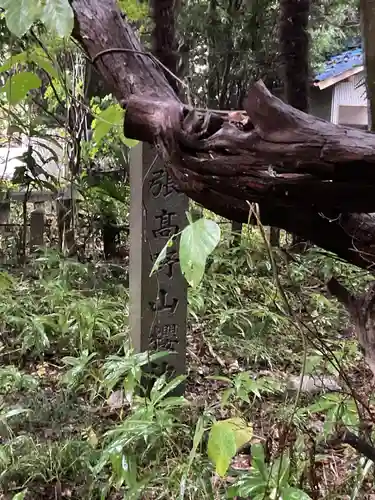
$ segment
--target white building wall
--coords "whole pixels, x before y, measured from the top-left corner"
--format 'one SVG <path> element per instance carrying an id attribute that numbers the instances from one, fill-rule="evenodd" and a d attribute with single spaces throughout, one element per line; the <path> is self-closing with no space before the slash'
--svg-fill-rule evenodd
<path id="1" fill-rule="evenodd" d="M 366 92 L 364 84 L 365 74 L 362 72 L 348 78 L 347 80 L 337 83 L 334 87 L 332 100 L 331 115 L 331 121 L 336 124 L 359 125 L 367 125 L 368 121 L 367 112 L 367 101 Z M 350 107 L 353 107 L 353 113 L 350 113 Z M 340 113 L 340 106 L 343 107 Z"/>
<path id="2" fill-rule="evenodd" d="M 0 146 L 0 180 L 11 180 L 15 172 L 16 168 L 24 165 L 20 157 L 28 151 L 29 143 L 33 148 L 33 157 L 37 165 L 41 166 L 42 170 L 49 175 L 55 177 L 56 181 L 61 181 L 64 176 L 64 166 L 65 162 L 63 144 L 61 146 L 56 140 L 52 141 L 44 138 L 35 137 L 29 138 L 23 135 L 16 145 L 7 146 L 9 145 Z M 37 176 L 41 179 L 46 178 L 42 173 Z"/>

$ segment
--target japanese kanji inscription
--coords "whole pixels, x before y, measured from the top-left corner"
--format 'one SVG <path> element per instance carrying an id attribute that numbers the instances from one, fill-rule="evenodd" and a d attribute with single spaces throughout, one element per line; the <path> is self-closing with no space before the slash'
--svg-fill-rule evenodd
<path id="1" fill-rule="evenodd" d="M 186 211 L 188 207 L 188 200 L 185 195 L 176 191 L 171 178 L 154 148 L 145 143 L 139 143 L 130 152 L 130 176 L 131 196 L 130 219 L 130 317 L 131 333 L 133 345 L 138 352 L 148 350 L 171 351 L 175 353 L 162 360 L 157 367 L 152 367 L 152 371 L 156 374 L 166 371 L 172 375 L 185 374 L 186 338 L 187 285 L 179 266 L 177 241 L 172 247 L 168 248 L 166 257 L 155 274 L 149 278 L 153 263 L 170 237 L 182 230 L 186 223 Z M 182 385 L 178 392 L 183 391 Z"/>

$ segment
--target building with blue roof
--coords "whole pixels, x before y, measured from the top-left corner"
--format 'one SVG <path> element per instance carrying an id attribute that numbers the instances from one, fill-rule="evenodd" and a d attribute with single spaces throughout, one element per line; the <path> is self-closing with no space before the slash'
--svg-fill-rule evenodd
<path id="1" fill-rule="evenodd" d="M 349 50 L 337 55 L 331 57 L 326 61 L 324 65 L 324 69 L 320 73 L 315 76 L 315 82 L 323 82 L 328 80 L 331 78 L 338 77 L 343 74 L 356 68 L 362 68 L 364 64 L 363 61 L 363 53 L 362 48 L 354 48 L 356 49 Z"/>
<path id="2" fill-rule="evenodd" d="M 322 66 L 321 70 L 314 76 L 310 90 L 309 112 L 313 115 L 336 124 L 357 128 L 368 129 L 368 116 L 369 110 L 365 85 L 365 70 L 363 58 L 363 52 L 361 47 L 357 46 L 346 50 L 329 58 Z M 273 89 L 274 94 L 282 99 L 283 97 L 283 88 Z"/>
<path id="3" fill-rule="evenodd" d="M 357 46 L 329 58 L 324 64 L 321 71 L 315 76 L 311 91 L 310 100 L 310 112 L 314 115 L 336 124 L 359 128 L 367 129 L 368 125 L 368 114 L 369 110 L 365 85 L 365 71 L 362 48 Z"/>

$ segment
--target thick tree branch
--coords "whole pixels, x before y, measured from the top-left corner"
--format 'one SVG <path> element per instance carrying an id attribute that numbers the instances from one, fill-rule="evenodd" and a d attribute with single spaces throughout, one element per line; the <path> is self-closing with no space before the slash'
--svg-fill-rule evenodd
<path id="1" fill-rule="evenodd" d="M 118 11 L 115 0 L 71 0 L 76 17 L 75 36 L 91 59 L 103 50 L 116 48 L 124 51 L 108 52 L 95 59 L 95 66 L 113 90 L 114 94 L 126 107 L 124 130 L 128 137 L 158 144 L 168 166 L 180 189 L 200 203 L 223 216 L 247 223 L 250 202 L 258 202 L 263 224 L 283 228 L 337 254 L 348 261 L 370 270 L 375 262 L 375 219 L 365 212 L 375 212 L 375 136 L 365 132 L 337 126 L 301 112 L 285 104 L 270 94 L 261 82 L 252 87 L 245 104 L 247 117 L 238 123 L 225 116 L 193 111 L 181 103 L 165 77 L 163 71 L 151 57 L 143 54 L 141 45 Z"/>
<path id="2" fill-rule="evenodd" d="M 147 55 L 139 54 L 145 51 L 128 23 L 123 20 L 116 0 L 71 0 L 71 4 L 75 14 L 75 26 L 73 34 L 92 61 L 99 52 L 109 49 L 121 48 L 131 51 L 124 53 L 114 51 L 106 54 L 96 60 L 94 65 L 112 89 L 115 96 L 121 102 L 127 101 L 131 94 L 153 96 L 159 98 L 167 98 L 176 99 L 175 93 L 168 83 L 163 73 L 154 61 Z"/>

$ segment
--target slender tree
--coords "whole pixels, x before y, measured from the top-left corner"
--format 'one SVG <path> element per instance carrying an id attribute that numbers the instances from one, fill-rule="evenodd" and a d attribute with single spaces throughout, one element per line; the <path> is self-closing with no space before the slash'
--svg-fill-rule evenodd
<path id="1" fill-rule="evenodd" d="M 295 108 L 307 113 L 309 108 L 309 42 L 308 27 L 310 8 L 310 0 L 280 0 L 280 10 L 279 33 L 280 47 L 283 72 L 284 96 L 286 102 Z M 275 228 L 271 228 L 271 244 L 275 245 L 279 238 L 279 229 Z M 303 239 L 293 234 L 293 244 L 295 248 L 299 245 L 303 243 Z"/>
<path id="2" fill-rule="evenodd" d="M 280 0 L 280 11 L 279 34 L 285 99 L 288 104 L 302 111 L 307 112 L 309 107 L 309 43 L 308 26 L 310 7 L 310 0 Z"/>
<path id="3" fill-rule="evenodd" d="M 366 87 L 369 106 L 369 129 L 375 132 L 375 0 L 361 0 L 360 2 L 361 22 L 366 71 Z"/>
<path id="4" fill-rule="evenodd" d="M 170 85 L 177 94 L 179 91 L 178 81 L 171 74 L 177 75 L 179 58 L 177 51 L 178 43 L 176 29 L 176 17 L 179 5 L 179 0 L 150 0 L 151 16 L 153 20 L 152 41 L 152 49 L 153 53 L 156 57 L 165 67 L 169 69 L 171 73 L 166 72 L 165 75 Z"/>

